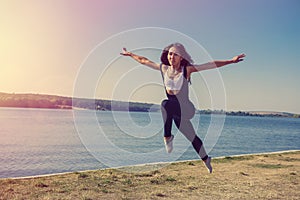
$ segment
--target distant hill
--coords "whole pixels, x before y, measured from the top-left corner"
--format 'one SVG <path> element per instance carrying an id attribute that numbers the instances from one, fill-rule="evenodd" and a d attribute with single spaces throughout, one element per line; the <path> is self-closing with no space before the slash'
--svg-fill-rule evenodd
<path id="1" fill-rule="evenodd" d="M 134 102 L 113 101 L 107 100 L 96 99 L 76 98 L 59 96 L 55 95 L 37 94 L 27 94 L 1 93 L 0 91 L 0 107 L 11 107 L 34 108 L 63 109 L 82 109 L 101 110 L 105 110 L 109 111 L 112 110 L 116 111 L 120 111 L 153 112 L 160 112 L 160 105 L 154 104 Z M 283 112 L 270 112 L 256 111 L 246 112 L 240 111 L 234 112 L 230 111 L 208 110 L 198 110 L 197 113 L 204 114 L 223 114 L 237 116 L 248 116 L 271 117 L 287 117 L 300 118 L 300 115 L 296 114 L 289 113 Z"/>
<path id="2" fill-rule="evenodd" d="M 37 94 L 18 94 L 0 93 L 0 107 L 12 107 L 33 108 L 37 108 L 60 109 L 72 109 L 76 108 L 85 109 L 110 110 L 121 111 L 136 111 L 145 112 L 150 110 L 153 111 L 159 111 L 160 109 L 158 105 L 143 103 L 127 102 L 117 101 L 113 101 L 97 99 L 73 98 L 53 95 Z"/>

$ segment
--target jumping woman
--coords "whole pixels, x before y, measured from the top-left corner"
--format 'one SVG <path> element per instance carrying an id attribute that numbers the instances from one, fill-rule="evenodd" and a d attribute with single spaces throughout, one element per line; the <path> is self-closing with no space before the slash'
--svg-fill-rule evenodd
<path id="1" fill-rule="evenodd" d="M 121 55 L 131 57 L 139 63 L 161 72 L 166 93 L 168 99 L 162 101 L 161 105 L 161 109 L 164 122 L 164 141 L 167 153 L 171 153 L 173 149 L 173 142 L 174 136 L 171 132 L 173 120 L 178 128 L 192 144 L 195 150 L 202 160 L 210 173 L 212 173 L 211 158 L 207 154 L 205 150 L 201 139 L 197 135 L 190 120 L 194 116 L 195 112 L 194 106 L 189 99 L 189 92 L 188 88 L 191 76 L 192 73 L 210 69 L 218 68 L 230 64 L 240 62 L 245 55 L 241 54 L 234 57 L 230 60 L 214 61 L 203 64 L 193 64 L 193 61 L 191 57 L 187 52 L 182 44 L 178 43 L 173 43 L 164 48 L 161 55 L 161 63 L 156 63 L 144 57 L 128 51 L 124 47 Z"/>

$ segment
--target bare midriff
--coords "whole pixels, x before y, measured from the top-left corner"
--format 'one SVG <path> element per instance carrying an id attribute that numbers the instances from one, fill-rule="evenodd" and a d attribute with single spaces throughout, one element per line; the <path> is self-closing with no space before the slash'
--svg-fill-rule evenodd
<path id="1" fill-rule="evenodd" d="M 166 90 L 169 95 L 177 95 L 180 91 L 181 90 Z"/>

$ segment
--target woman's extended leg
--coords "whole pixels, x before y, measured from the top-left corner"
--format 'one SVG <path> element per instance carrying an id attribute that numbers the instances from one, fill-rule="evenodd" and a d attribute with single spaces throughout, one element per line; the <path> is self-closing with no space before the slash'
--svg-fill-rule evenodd
<path id="1" fill-rule="evenodd" d="M 209 172 L 210 173 L 212 173 L 212 167 L 210 163 L 211 161 L 211 157 L 208 157 L 207 153 L 206 153 L 205 149 L 201 140 L 196 134 L 192 124 L 190 121 L 191 120 L 186 120 L 178 118 L 174 118 L 175 123 L 178 128 L 186 137 L 192 144 L 194 148 L 200 157 L 203 161 Z"/>
<path id="2" fill-rule="evenodd" d="M 208 157 L 208 156 L 204 148 L 202 140 L 196 135 L 195 131 L 191 122 L 189 121 L 191 120 L 176 118 L 174 118 L 175 123 L 177 127 L 185 136 L 192 144 L 196 152 L 197 152 L 201 159 L 205 161 Z"/>

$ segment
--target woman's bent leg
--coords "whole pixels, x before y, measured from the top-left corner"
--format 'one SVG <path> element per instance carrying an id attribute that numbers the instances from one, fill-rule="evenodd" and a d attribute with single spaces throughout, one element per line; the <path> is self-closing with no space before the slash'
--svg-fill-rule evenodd
<path id="1" fill-rule="evenodd" d="M 171 137 L 172 123 L 173 118 L 172 115 L 172 111 L 170 103 L 172 103 L 168 100 L 164 100 L 163 102 L 162 100 L 161 106 L 161 110 L 164 122 L 164 137 Z"/>

